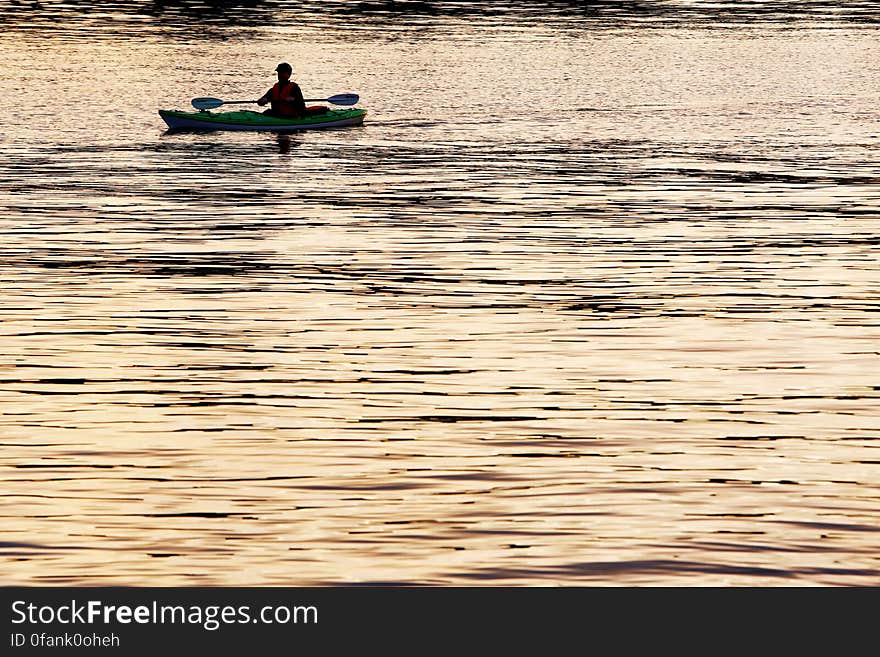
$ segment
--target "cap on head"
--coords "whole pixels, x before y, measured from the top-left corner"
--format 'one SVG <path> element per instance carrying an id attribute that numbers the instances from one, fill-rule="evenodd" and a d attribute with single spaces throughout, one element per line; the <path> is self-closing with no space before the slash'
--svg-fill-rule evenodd
<path id="1" fill-rule="evenodd" d="M 278 65 L 275 70 L 278 71 L 283 71 L 292 72 L 292 68 L 290 64 L 283 62 Z"/>

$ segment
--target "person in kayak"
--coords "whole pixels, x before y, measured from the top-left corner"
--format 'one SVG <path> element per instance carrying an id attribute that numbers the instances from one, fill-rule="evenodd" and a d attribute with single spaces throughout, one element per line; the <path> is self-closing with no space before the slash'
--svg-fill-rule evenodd
<path id="1" fill-rule="evenodd" d="M 256 102 L 261 106 L 271 103 L 270 109 L 266 110 L 262 114 L 283 118 L 301 118 L 306 116 L 307 112 L 302 92 L 298 84 L 290 80 L 292 69 L 291 65 L 285 62 L 280 64 L 275 68 L 279 81 Z"/>

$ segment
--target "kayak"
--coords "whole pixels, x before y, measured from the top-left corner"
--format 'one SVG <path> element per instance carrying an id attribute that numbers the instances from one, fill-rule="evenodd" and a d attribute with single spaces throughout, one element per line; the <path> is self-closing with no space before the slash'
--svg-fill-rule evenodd
<path id="1" fill-rule="evenodd" d="M 362 109 L 335 109 L 297 119 L 271 117 L 255 111 L 235 111 L 221 112 L 201 111 L 191 112 L 175 110 L 159 110 L 159 114 L 170 129 L 225 130 L 246 130 L 279 131 L 332 128 L 359 125 L 363 123 L 367 111 Z"/>

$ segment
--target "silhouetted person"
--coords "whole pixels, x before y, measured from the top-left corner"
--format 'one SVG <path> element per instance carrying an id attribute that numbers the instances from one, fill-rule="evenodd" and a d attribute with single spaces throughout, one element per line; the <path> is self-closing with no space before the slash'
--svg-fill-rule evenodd
<path id="1" fill-rule="evenodd" d="M 278 82 L 256 102 L 261 106 L 271 102 L 271 109 L 262 112 L 267 115 L 286 118 L 302 118 L 307 114 L 304 99 L 300 88 L 297 83 L 290 80 L 292 69 L 291 65 L 287 63 L 281 63 L 276 68 Z"/>

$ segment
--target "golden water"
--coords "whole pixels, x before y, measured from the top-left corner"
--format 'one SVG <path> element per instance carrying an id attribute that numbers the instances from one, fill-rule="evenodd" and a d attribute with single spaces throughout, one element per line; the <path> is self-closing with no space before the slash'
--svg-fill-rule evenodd
<path id="1" fill-rule="evenodd" d="M 477 3 L 435 15 L 348 14 L 275 2 L 267 13 L 137 15 L 66 10 L 11 17 L 0 37 L 0 233 L 2 240 L 0 315 L 0 560 L 3 584 L 290 585 L 375 583 L 571 585 L 877 585 L 880 488 L 880 247 L 877 224 L 880 195 L 880 47 L 870 26 L 822 15 L 722 24 L 681 11 L 641 27 L 639 17 L 590 17 L 574 9 L 486 15 Z M 247 100 L 264 92 L 281 60 L 291 61 L 308 98 L 355 91 L 370 114 L 364 127 L 289 136 L 263 133 L 165 133 L 157 108 L 185 107 L 195 95 Z"/>

